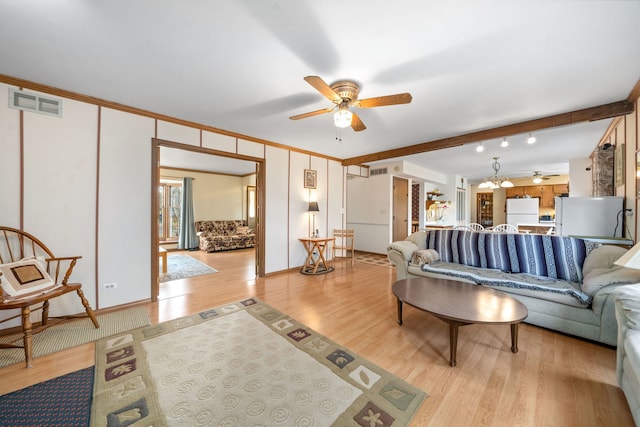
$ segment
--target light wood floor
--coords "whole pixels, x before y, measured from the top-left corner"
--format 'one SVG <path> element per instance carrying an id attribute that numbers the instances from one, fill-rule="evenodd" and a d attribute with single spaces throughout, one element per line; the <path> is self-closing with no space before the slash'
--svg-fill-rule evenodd
<path id="1" fill-rule="evenodd" d="M 509 326 L 470 325 L 460 329 L 456 368 L 448 366 L 448 330 L 446 324 L 427 314 L 405 305 L 403 327 L 396 324 L 396 300 L 389 289 L 395 278 L 395 269 L 356 262 L 354 270 L 347 267 L 348 263 L 339 261 L 333 273 L 317 276 L 305 276 L 296 271 L 255 279 L 253 273 L 253 252 L 248 249 L 214 254 L 188 253 L 219 270 L 217 274 L 163 283 L 159 302 L 146 304 L 152 324 L 253 296 L 262 300 L 427 392 L 429 396 L 413 419 L 414 426 L 633 426 L 633 421 L 623 393 L 616 384 L 614 349 L 525 324 L 520 327 L 519 354 L 510 353 Z M 22 363 L 0 369 L 0 395 L 5 393 L 94 364 L 94 345 L 87 345 L 35 359 L 33 368 L 27 370 Z"/>

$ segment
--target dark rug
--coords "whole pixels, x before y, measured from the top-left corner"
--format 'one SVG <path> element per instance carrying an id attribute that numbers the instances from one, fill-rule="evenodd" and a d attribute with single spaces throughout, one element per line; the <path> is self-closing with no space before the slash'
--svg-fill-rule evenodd
<path id="1" fill-rule="evenodd" d="M 94 366 L 68 374 L 4 395 L 0 397 L 0 426 L 58 426 L 62 427 L 89 426 L 90 410 L 93 392 Z"/>

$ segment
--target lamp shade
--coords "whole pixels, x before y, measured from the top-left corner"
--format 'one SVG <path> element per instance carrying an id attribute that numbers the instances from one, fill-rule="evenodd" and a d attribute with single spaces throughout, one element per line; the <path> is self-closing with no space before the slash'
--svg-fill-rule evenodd
<path id="1" fill-rule="evenodd" d="M 622 256 L 614 262 L 614 264 L 628 268 L 636 269 L 640 269 L 640 243 L 634 246 Z"/>
<path id="2" fill-rule="evenodd" d="M 352 119 L 352 113 L 346 109 L 341 108 L 334 113 L 334 122 L 335 126 L 341 128 L 345 128 L 351 125 Z"/>
<path id="3" fill-rule="evenodd" d="M 315 212 L 319 211 L 319 209 L 318 202 L 309 202 L 309 206 L 308 211 L 311 212 Z"/>

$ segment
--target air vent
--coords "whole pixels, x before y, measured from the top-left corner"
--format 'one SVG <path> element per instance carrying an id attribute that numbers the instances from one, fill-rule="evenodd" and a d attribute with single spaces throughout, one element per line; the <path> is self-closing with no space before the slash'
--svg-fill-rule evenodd
<path id="1" fill-rule="evenodd" d="M 388 168 L 386 167 L 382 167 L 384 168 L 370 169 L 369 174 L 370 176 L 383 175 L 387 174 L 388 172 Z"/>
<path id="2" fill-rule="evenodd" d="M 62 100 L 46 96 L 26 92 L 10 88 L 9 95 L 9 107 L 15 109 L 34 112 L 53 116 L 62 117 Z"/>

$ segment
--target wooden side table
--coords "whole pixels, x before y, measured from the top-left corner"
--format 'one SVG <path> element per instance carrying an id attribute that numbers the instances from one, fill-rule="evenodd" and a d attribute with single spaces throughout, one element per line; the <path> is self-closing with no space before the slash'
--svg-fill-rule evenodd
<path id="1" fill-rule="evenodd" d="M 307 274 L 311 275 L 328 273 L 334 270 L 334 267 L 327 266 L 326 257 L 327 249 L 330 242 L 334 242 L 336 238 L 330 237 L 325 238 L 299 238 L 308 254 L 304 264 L 300 271 L 303 274 Z"/>
<path id="2" fill-rule="evenodd" d="M 167 273 L 167 252 L 165 248 L 159 247 L 159 256 L 162 261 L 162 273 Z"/>

